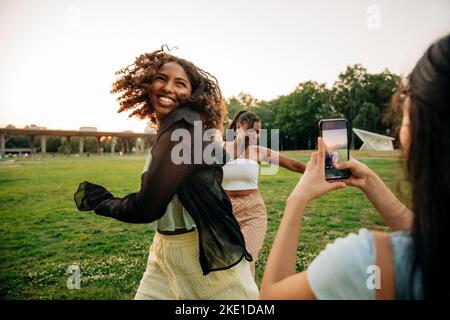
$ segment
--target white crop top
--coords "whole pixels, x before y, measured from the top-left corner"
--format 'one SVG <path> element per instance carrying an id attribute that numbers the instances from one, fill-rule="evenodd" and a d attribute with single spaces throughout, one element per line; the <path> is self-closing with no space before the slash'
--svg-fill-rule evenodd
<path id="1" fill-rule="evenodd" d="M 243 190 L 258 189 L 258 185 L 259 165 L 256 161 L 250 159 L 238 158 L 228 162 L 223 166 L 223 177 L 222 186 L 224 190 L 234 191 L 237 190 Z"/>

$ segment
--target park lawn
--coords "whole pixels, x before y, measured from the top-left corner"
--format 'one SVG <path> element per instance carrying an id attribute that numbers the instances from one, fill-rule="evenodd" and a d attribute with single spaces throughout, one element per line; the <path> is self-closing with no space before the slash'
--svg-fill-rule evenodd
<path id="1" fill-rule="evenodd" d="M 114 195 L 121 196 L 139 190 L 141 173 L 146 156 L 111 157 L 107 156 L 85 157 L 52 157 L 0 162 L 0 299 L 132 299 L 145 269 L 150 244 L 154 233 L 148 224 L 136 225 L 123 223 L 87 212 L 79 212 L 74 204 L 73 195 L 81 181 L 87 180 L 106 186 Z M 380 218 L 360 191 L 351 187 L 328 194 L 308 205 L 304 219 L 297 260 L 297 271 L 303 270 L 328 242 L 352 232 L 357 232 L 361 227 L 380 230 L 387 230 Z M 266 204 L 268 215 L 268 232 L 256 269 L 256 279 L 259 286 L 268 253 L 284 209 L 286 199 L 298 180 L 298 175 L 281 168 L 276 175 L 260 175 L 260 189 Z M 374 153 L 364 153 L 356 152 L 353 154 L 374 169 L 397 194 L 403 177 L 398 152 Z M 71 265 L 78 265 L 81 270 L 81 289 L 68 290 L 67 285 L 67 268 Z M 307 162 L 311 151 L 287 151 L 285 155 Z"/>

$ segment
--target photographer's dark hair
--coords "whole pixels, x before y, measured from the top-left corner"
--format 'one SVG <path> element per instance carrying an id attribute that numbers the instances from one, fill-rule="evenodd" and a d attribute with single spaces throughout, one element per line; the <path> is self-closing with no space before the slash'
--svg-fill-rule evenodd
<path id="1" fill-rule="evenodd" d="M 156 118 L 154 110 L 150 102 L 148 90 L 153 79 L 161 66 L 169 62 L 175 62 L 181 66 L 187 74 L 191 83 L 192 89 L 192 93 L 188 100 L 183 107 L 189 107 L 197 110 L 200 114 L 206 129 L 215 128 L 222 129 L 222 120 L 226 113 L 225 103 L 216 78 L 207 72 L 197 67 L 191 62 L 171 55 L 165 44 L 160 49 L 150 53 L 145 53 L 136 58 L 134 63 L 116 72 L 118 79 L 113 83 L 111 93 L 115 94 L 118 93 L 122 94 L 117 98 L 120 105 L 118 112 L 128 111 L 131 110 L 129 117 L 135 116 L 141 119 L 149 118 L 152 125 L 156 127 Z"/>
<path id="2" fill-rule="evenodd" d="M 409 180 L 412 187 L 412 199 L 414 216 L 413 234 L 415 254 L 415 267 L 420 267 L 423 277 L 423 286 L 425 298 L 430 299 L 443 298 L 447 296 L 450 285 L 450 278 L 448 274 L 448 263 L 450 254 L 448 242 L 449 238 L 450 222 L 450 34 L 430 46 L 410 74 L 406 92 L 410 101 L 409 109 L 410 123 L 410 143 L 406 166 Z"/>
<path id="3" fill-rule="evenodd" d="M 232 130 L 236 130 L 237 124 L 241 124 L 246 123 L 248 127 L 249 128 L 253 128 L 254 123 L 256 122 L 260 122 L 260 120 L 258 116 L 254 113 L 249 111 L 243 110 L 242 110 L 235 116 L 229 128 L 228 129 Z"/>

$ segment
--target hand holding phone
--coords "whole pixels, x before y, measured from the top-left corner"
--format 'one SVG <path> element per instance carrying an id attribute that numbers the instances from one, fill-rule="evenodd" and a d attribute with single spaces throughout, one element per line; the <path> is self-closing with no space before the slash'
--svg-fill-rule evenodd
<path id="1" fill-rule="evenodd" d="M 346 119 L 339 118 L 341 119 L 324 119 L 319 122 L 319 133 L 327 147 L 325 155 L 325 174 L 326 180 L 345 179 L 349 178 L 351 172 L 347 169 L 340 170 L 334 167 L 338 163 L 349 160 L 348 123 Z"/>
<path id="2" fill-rule="evenodd" d="M 314 199 L 319 197 L 328 192 L 345 187 L 347 183 L 338 180 L 330 181 L 325 181 L 325 156 L 326 146 L 322 138 L 318 138 L 318 151 L 312 153 L 311 158 L 306 167 L 307 168 L 289 197 L 288 202 L 301 203 L 305 204 Z"/>

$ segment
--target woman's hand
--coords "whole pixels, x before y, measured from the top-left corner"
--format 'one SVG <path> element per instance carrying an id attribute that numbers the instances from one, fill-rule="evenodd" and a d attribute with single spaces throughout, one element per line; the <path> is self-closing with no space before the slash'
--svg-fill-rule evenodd
<path id="1" fill-rule="evenodd" d="M 342 188 L 347 185 L 341 181 L 328 182 L 325 178 L 325 155 L 326 145 L 320 137 L 318 139 L 318 144 L 319 148 L 317 152 L 312 153 L 311 160 L 307 163 L 306 170 L 289 198 L 292 199 L 305 201 L 306 203 L 330 191 Z"/>
<path id="2" fill-rule="evenodd" d="M 369 184 L 369 180 L 374 178 L 377 175 L 373 171 L 364 164 L 353 158 L 348 161 L 335 164 L 336 168 L 341 170 L 344 169 L 349 169 L 351 174 L 349 178 L 342 180 L 347 185 L 357 187 L 363 190 L 363 191 L 367 188 Z"/>

